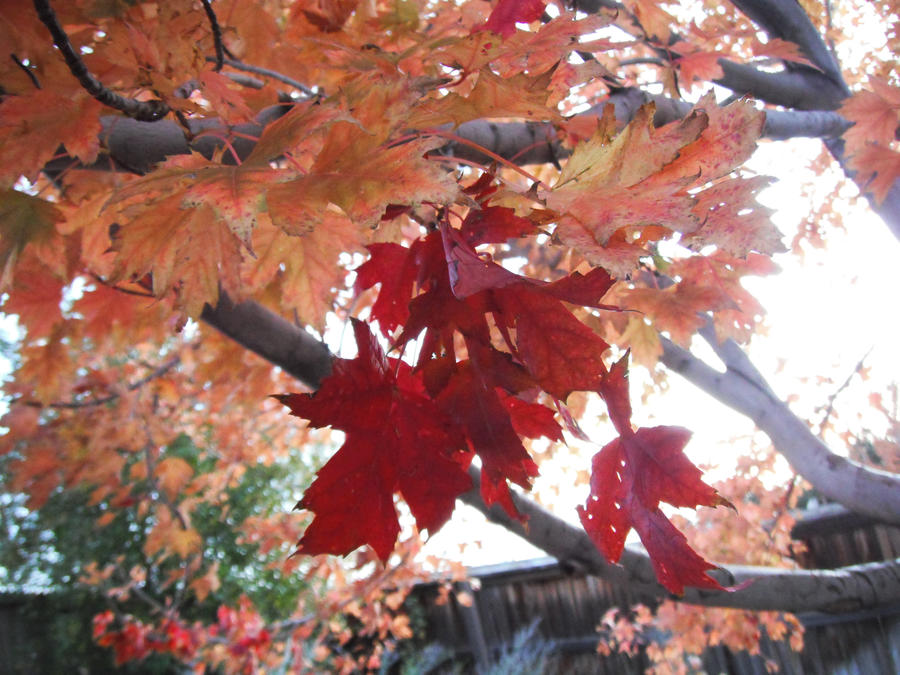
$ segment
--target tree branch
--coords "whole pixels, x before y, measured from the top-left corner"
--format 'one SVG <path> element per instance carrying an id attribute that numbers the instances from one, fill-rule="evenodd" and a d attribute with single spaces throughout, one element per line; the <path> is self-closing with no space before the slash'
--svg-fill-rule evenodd
<path id="1" fill-rule="evenodd" d="M 266 126 L 290 110 L 288 103 L 264 109 L 255 122 L 226 128 L 216 119 L 188 121 L 194 141 L 187 141 L 182 127 L 168 120 L 151 123 L 115 116 L 101 117 L 100 141 L 107 153 L 89 168 L 97 170 L 117 169 L 142 174 L 151 170 L 154 165 L 170 156 L 197 152 L 209 158 L 225 144 L 221 138 L 204 132 L 219 129 L 231 142 L 240 159 L 245 159 L 256 145 L 252 138 L 258 137 Z M 459 136 L 475 143 L 505 158 L 523 165 L 553 163 L 567 156 L 567 150 L 560 145 L 553 125 L 533 122 L 511 122 L 499 123 L 483 120 L 465 122 L 454 132 Z M 768 111 L 764 135 L 776 141 L 796 137 L 838 137 L 850 124 L 838 114 L 830 111 Z M 654 121 L 658 126 L 685 116 L 692 104 L 659 95 L 648 94 L 636 88 L 627 88 L 615 93 L 607 100 L 616 106 L 616 114 L 622 124 L 628 122 L 642 104 L 653 101 L 658 108 Z M 449 143 L 440 151 L 445 155 L 482 163 L 491 161 L 485 155 L 465 144 Z M 78 161 L 72 157 L 63 155 L 45 165 L 45 171 L 53 177 Z M 607 101 L 585 114 L 600 114 Z M 234 161 L 230 153 L 225 155 L 225 161 Z M 233 65 L 232 60 L 226 60 L 226 65 Z"/>
<path id="2" fill-rule="evenodd" d="M 205 12 L 209 21 L 214 41 L 215 55 L 215 71 L 220 71 L 224 64 L 225 55 L 221 29 L 218 20 L 209 0 L 201 0 Z"/>
<path id="3" fill-rule="evenodd" d="M 891 524 L 900 525 L 900 476 L 867 467 L 835 454 L 777 397 L 741 349 L 731 341 L 718 345 L 712 337 L 711 342 L 727 367 L 724 373 L 715 370 L 689 352 L 662 337 L 663 353 L 661 360 L 666 366 L 723 403 L 753 420 L 759 428 L 767 434 L 777 449 L 799 473 L 826 497 L 842 504 L 851 510 Z"/>
<path id="4" fill-rule="evenodd" d="M 160 100 L 144 101 L 126 98 L 109 90 L 89 72 L 82 59 L 72 45 L 67 35 L 60 25 L 48 0 L 34 0 L 34 6 L 38 16 L 50 32 L 55 44 L 64 58 L 70 70 L 88 93 L 103 104 L 118 110 L 135 119 L 147 122 L 157 121 L 166 116 L 170 110 L 169 106 Z"/>
<path id="5" fill-rule="evenodd" d="M 718 60 L 724 74 L 722 78 L 715 80 L 715 83 L 725 87 L 740 95 L 748 95 L 770 104 L 801 110 L 833 110 L 838 108 L 847 94 L 845 88 L 835 82 L 827 75 L 810 68 L 800 69 L 788 69 L 777 72 L 762 71 L 751 65 L 736 63 L 723 58 Z"/>
<path id="6" fill-rule="evenodd" d="M 810 611 L 846 611 L 900 600 L 900 565 L 899 561 L 855 566 L 831 571 L 805 571 L 739 566 L 712 572 L 722 584 L 730 586 L 753 582 L 733 592 L 687 589 L 683 601 L 702 605 L 797 612 Z M 609 580 L 629 584 L 637 593 L 651 597 L 666 597 L 667 593 L 657 582 L 649 559 L 644 552 L 631 549 L 625 551 L 618 566 L 607 563 L 583 530 L 566 522 L 520 494 L 513 492 L 513 500 L 518 510 L 529 519 L 525 525 L 509 517 L 500 507 L 487 508 L 480 495 L 479 482 L 480 472 L 472 467 L 473 489 L 461 497 L 462 501 L 473 506 L 497 523 L 564 562 Z M 234 304 L 225 296 L 215 308 L 207 306 L 202 315 L 203 320 L 254 352 L 276 364 L 308 385 L 315 386 L 330 370 L 332 357 L 325 346 L 303 330 L 254 302 Z"/>
<path id="7" fill-rule="evenodd" d="M 273 312 L 253 301 L 235 304 L 224 292 L 220 292 L 220 299 L 216 307 L 205 306 L 201 315 L 201 319 L 245 347 L 286 371 L 311 388 L 315 390 L 331 371 L 332 356 L 326 345 L 302 329 L 290 323 Z"/>
<path id="8" fill-rule="evenodd" d="M 636 595 L 651 598 L 667 597 L 696 605 L 739 608 L 756 611 L 819 612 L 849 611 L 895 602 L 900 598 L 900 560 L 847 567 L 835 570 L 796 570 L 734 565 L 710 572 L 723 585 L 737 588 L 731 591 L 716 591 L 688 588 L 682 598 L 673 598 L 658 584 L 648 556 L 641 549 L 626 548 L 618 565 L 611 565 L 605 561 L 583 529 L 562 520 L 531 500 L 513 490 L 513 501 L 518 511 L 528 519 L 524 524 L 512 518 L 498 505 L 488 508 L 480 497 L 478 469 L 470 469 L 475 487 L 459 499 L 482 512 L 489 520 L 506 528 L 564 563 L 614 583 L 627 584 Z"/>
<path id="9" fill-rule="evenodd" d="M 800 3 L 774 0 L 731 0 L 734 5 L 771 37 L 785 40 L 796 44 L 810 61 L 814 64 L 834 82 L 845 90 L 845 96 L 848 92 L 836 60 Z"/>
<path id="10" fill-rule="evenodd" d="M 823 110 L 798 110 L 784 111 L 767 109 L 763 136 L 770 140 L 784 140 L 801 137 L 829 139 L 838 137 L 851 126 L 850 122 L 836 112 Z M 614 103 L 617 119 L 621 124 L 630 121 L 642 105 L 653 102 L 657 108 L 654 117 L 654 125 L 659 126 L 684 118 L 693 107 L 691 103 L 656 94 L 650 94 L 636 87 L 628 87 L 615 92 L 605 101 L 591 110 L 591 114 L 600 115 L 606 103 Z"/>

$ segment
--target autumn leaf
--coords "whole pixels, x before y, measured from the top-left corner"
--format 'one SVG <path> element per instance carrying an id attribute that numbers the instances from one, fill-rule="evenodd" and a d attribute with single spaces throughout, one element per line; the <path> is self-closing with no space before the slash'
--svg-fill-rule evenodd
<path id="1" fill-rule="evenodd" d="M 305 233 L 294 235 L 286 234 L 283 227 L 263 222 L 256 227 L 252 244 L 256 258 L 246 256 L 242 264 L 241 277 L 247 291 L 259 290 L 277 280 L 281 307 L 295 315 L 297 319 L 321 332 L 324 328 L 326 314 L 333 308 L 336 291 L 344 287 L 346 272 L 339 264 L 340 255 L 362 250 L 364 231 L 339 212 L 328 210 L 319 217 L 317 225 Z M 273 207 L 270 202 L 269 207 L 272 216 Z"/>
<path id="2" fill-rule="evenodd" d="M 781 234 L 772 222 L 772 210 L 756 202 L 755 196 L 772 181 L 766 176 L 756 176 L 751 178 L 732 178 L 715 184 L 696 194 L 697 203 L 694 210 L 703 223 L 699 228 L 682 239 L 682 243 L 691 248 L 699 249 L 711 243 L 734 257 L 745 257 L 752 251 L 770 255 L 788 250 L 781 240 Z"/>
<path id="3" fill-rule="evenodd" d="M 86 164 L 91 164 L 97 158 L 99 150 L 100 116 L 102 105 L 82 91 L 70 98 L 48 90 L 38 89 L 23 95 L 6 97 L 0 104 L 0 187 L 9 187 L 21 174 L 31 179 L 52 157 L 62 143 L 66 150 Z"/>
<path id="4" fill-rule="evenodd" d="M 696 49 L 692 50 L 688 49 L 672 63 L 677 67 L 680 74 L 679 82 L 689 87 L 696 81 L 711 81 L 723 77 L 722 67 L 718 64 L 723 55 L 717 52 L 704 51 Z M 690 46 L 682 42 L 673 46 L 673 50 L 677 53 Z"/>
<path id="5" fill-rule="evenodd" d="M 549 89 L 553 71 L 549 70 L 536 76 L 521 74 L 505 78 L 496 75 L 487 68 L 483 68 L 478 74 L 478 78 L 472 90 L 464 96 L 452 91 L 437 99 L 425 99 L 417 105 L 409 122 L 414 128 L 431 128 L 450 122 L 457 126 L 467 121 L 478 119 L 504 117 L 514 117 L 528 120 L 561 122 L 562 118 L 556 110 L 548 105 Z"/>
<path id="6" fill-rule="evenodd" d="M 871 77 L 868 83 L 872 90 L 862 90 L 855 93 L 843 102 L 840 111 L 847 119 L 854 123 L 852 127 L 844 132 L 843 136 L 847 143 L 847 152 L 852 155 L 863 149 L 867 144 L 872 143 L 888 146 L 897 138 L 897 131 L 900 126 L 900 90 L 883 78 Z"/>
<path id="7" fill-rule="evenodd" d="M 119 189 L 106 205 L 133 215 L 148 211 L 155 212 L 164 204 L 168 211 L 166 217 L 186 221 L 190 220 L 192 212 L 201 205 L 209 208 L 245 246 L 249 246 L 258 213 L 264 210 L 264 187 L 273 182 L 287 179 L 287 175 L 259 166 L 229 166 L 217 163 L 195 154 L 170 159 L 151 174 L 134 181 Z"/>
<path id="8" fill-rule="evenodd" d="M 387 358 L 365 324 L 353 320 L 359 355 L 355 360 L 337 360 L 332 374 L 315 394 L 291 394 L 277 397 L 296 415 L 309 420 L 313 427 L 331 426 L 346 432 L 346 441 L 338 452 L 321 470 L 297 506 L 315 512 L 315 518 L 299 542 L 299 550 L 312 555 L 322 553 L 345 554 L 365 543 L 371 545 L 382 561 L 387 561 L 400 530 L 392 495 L 402 493 L 421 530 L 435 531 L 450 517 L 457 496 L 472 486 L 465 470 L 472 455 L 461 451 L 443 412 L 425 395 L 424 387 L 405 364 Z M 359 504 L 367 505 L 361 512 Z"/>
<path id="9" fill-rule="evenodd" d="M 684 232 L 692 232 L 699 224 L 697 216 L 692 212 L 693 200 L 685 190 L 695 178 L 680 171 L 666 172 L 663 168 L 675 161 L 684 147 L 695 141 L 708 125 L 708 115 L 698 110 L 682 120 L 655 130 L 652 124 L 654 106 L 643 106 L 625 130 L 610 139 L 611 124 L 610 117 L 589 141 L 576 147 L 554 187 L 545 194 L 548 208 L 563 214 L 554 235 L 561 241 L 576 248 L 595 264 L 609 263 L 603 256 L 602 249 L 619 229 L 647 225 L 659 225 Z M 616 273 L 625 268 L 610 270 Z"/>
<path id="10" fill-rule="evenodd" d="M 656 330 L 668 332 L 674 342 L 685 346 L 689 345 L 691 338 L 706 321 L 703 315 L 707 312 L 731 307 L 729 300 L 719 289 L 687 280 L 664 289 L 652 288 L 638 288 L 622 291 L 620 302 L 631 309 L 638 310 L 651 319 Z"/>
<path id="11" fill-rule="evenodd" d="M 179 518 L 174 517 L 169 508 L 161 507 L 156 510 L 156 522 L 152 527 L 147 535 L 144 545 L 144 552 L 151 557 L 161 553 L 163 557 L 174 554 L 180 558 L 185 559 L 201 550 L 202 540 L 198 532 L 190 526 L 185 526 Z"/>
<path id="12" fill-rule="evenodd" d="M 193 476 L 194 472 L 192 468 L 188 462 L 181 458 L 172 456 L 165 458 L 156 465 L 155 474 L 160 487 L 167 495 L 170 500 L 176 501 L 183 490 Z"/>
<path id="13" fill-rule="evenodd" d="M 871 191 L 877 203 L 883 203 L 891 189 L 900 176 L 900 152 L 888 147 L 872 144 L 867 144 L 850 158 L 848 162 L 850 167 L 857 172 L 856 178 L 865 190 Z"/>
<path id="14" fill-rule="evenodd" d="M 479 30 L 487 30 L 507 38 L 516 32 L 515 23 L 530 23 L 541 18 L 546 4 L 545 0 L 498 0 L 487 21 Z"/>
<path id="15" fill-rule="evenodd" d="M 658 507 L 663 502 L 678 507 L 731 505 L 712 488 L 701 481 L 701 472 L 684 456 L 683 449 L 690 437 L 690 432 L 680 427 L 662 426 L 632 430 L 626 371 L 627 355 L 612 368 L 600 390 L 619 436 L 601 449 L 592 460 L 591 492 L 585 506 L 577 508 L 582 524 L 598 548 L 610 562 L 617 562 L 623 551 L 627 534 L 633 526 L 650 555 L 658 580 L 671 592 L 681 596 L 685 585 L 721 589 L 720 584 L 704 573 L 714 567 L 695 553 Z"/>
<path id="16" fill-rule="evenodd" d="M 118 229 L 115 234 L 112 248 L 117 253 L 113 281 L 139 278 L 151 273 L 153 293 L 159 298 L 174 290 L 178 306 L 190 316 L 197 317 L 206 303 L 213 305 L 218 301 L 220 288 L 233 291 L 239 289 L 239 266 L 242 258 L 241 243 L 231 230 L 216 218 L 211 207 L 203 205 L 190 209 L 182 209 L 182 196 L 177 194 L 167 199 L 155 202 L 151 210 L 143 204 L 127 225 Z"/>
<path id="17" fill-rule="evenodd" d="M 4 292 L 12 282 L 15 268 L 21 254 L 27 245 L 40 245 L 50 241 L 56 233 L 55 224 L 63 219 L 63 214 L 51 203 L 16 190 L 0 190 L 0 292 Z M 29 284 L 41 283 L 36 280 L 30 280 Z"/>
<path id="18" fill-rule="evenodd" d="M 680 149 L 676 158 L 666 166 L 666 174 L 673 175 L 693 176 L 698 186 L 718 179 L 728 174 L 748 159 L 755 150 L 765 124 L 765 113 L 757 108 L 748 100 L 740 100 L 725 106 L 718 106 L 714 94 L 710 91 L 694 105 L 693 113 L 705 116 L 706 124 L 698 137 Z"/>

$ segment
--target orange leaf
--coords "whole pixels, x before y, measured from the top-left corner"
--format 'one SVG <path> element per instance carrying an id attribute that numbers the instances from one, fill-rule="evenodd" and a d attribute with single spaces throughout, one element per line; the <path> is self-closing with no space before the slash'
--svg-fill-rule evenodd
<path id="1" fill-rule="evenodd" d="M 86 164 L 94 163 L 99 150 L 99 136 L 101 128 L 99 116 L 103 106 L 85 93 L 67 97 L 42 88 L 23 95 L 7 97 L 0 105 L 0 186 L 9 186 L 21 175 L 31 178 L 52 158 L 61 144 L 65 145 L 67 151 Z"/>
<path id="2" fill-rule="evenodd" d="M 6 290 L 12 281 L 15 267 L 20 255 L 28 244 L 44 244 L 52 240 L 56 233 L 55 224 L 63 218 L 62 213 L 53 205 L 46 201 L 15 190 L 0 190 L 0 294 Z M 33 285 L 37 280 L 30 280 Z"/>
<path id="3" fill-rule="evenodd" d="M 158 480 L 159 486 L 167 495 L 170 500 L 174 502 L 178 500 L 180 494 L 191 479 L 194 473 L 193 469 L 188 462 L 178 457 L 167 457 L 158 464 L 155 472 Z"/>
<path id="4" fill-rule="evenodd" d="M 281 281 L 279 296 L 282 308 L 295 315 L 297 320 L 321 332 L 324 328 L 325 314 L 332 309 L 336 289 L 343 288 L 347 271 L 337 262 L 341 254 L 361 250 L 363 231 L 342 214 L 327 210 L 322 214 L 321 221 L 310 230 L 296 236 L 285 234 L 285 224 L 298 215 L 287 203 L 283 208 L 270 199 L 269 208 L 275 224 L 281 226 L 263 225 L 257 229 L 253 242 L 257 256 L 255 260 L 246 260 L 242 271 L 245 282 L 250 290 L 262 288 L 276 278 Z"/>

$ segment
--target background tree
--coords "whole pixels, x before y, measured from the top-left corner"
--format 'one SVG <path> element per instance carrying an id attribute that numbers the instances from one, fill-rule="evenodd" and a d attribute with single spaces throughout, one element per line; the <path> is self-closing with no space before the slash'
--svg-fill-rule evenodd
<path id="1" fill-rule="evenodd" d="M 142 620 L 113 612 L 97 618 L 96 636 L 126 660 L 159 650 L 185 660 L 249 669 L 259 660 L 297 667 L 326 655 L 326 616 L 342 607 L 380 638 L 407 632 L 389 611 L 401 596 L 379 597 L 386 575 L 396 589 L 411 581 L 414 538 L 399 546 L 394 497 L 401 493 L 420 529 L 434 531 L 448 519 L 457 496 L 554 556 L 655 598 L 671 592 L 692 604 L 787 612 L 872 606 L 900 595 L 896 563 L 825 572 L 785 569 L 782 555 L 741 561 L 778 565 L 719 569 L 695 551 L 658 506 L 724 505 L 730 495 L 706 486 L 682 452 L 690 433 L 677 427 L 634 428 L 627 376 L 629 358 L 651 366 L 657 360 L 755 421 L 795 470 L 826 498 L 890 523 L 900 522 L 898 476 L 837 455 L 777 397 L 740 348 L 755 330 L 763 311 L 739 281 L 775 270 L 768 257 L 786 247 L 754 197 L 768 180 L 739 171 L 760 138 L 819 137 L 895 233 L 900 232 L 897 140 L 896 7 L 880 6 L 885 45 L 840 68 L 828 41 L 852 39 L 859 6 L 834 15 L 827 6 L 740 1 L 708 11 L 702 2 L 664 8 L 653 2 L 472 2 L 70 3 L 2 4 L 0 42 L 9 56 L 0 67 L 0 206 L 3 306 L 24 327 L 1 448 L 10 487 L 36 511 L 63 492 L 86 487 L 100 527 L 132 514 L 145 559 L 116 591 L 140 597 L 151 570 L 171 593 Z M 369 543 L 352 583 L 329 558 L 291 557 L 285 567 L 326 579 L 334 600 L 319 603 L 314 623 L 301 608 L 273 629 L 248 598 L 192 621 L 187 598 L 203 601 L 223 579 L 201 524 L 212 513 L 235 514 L 248 466 L 277 464 L 311 438 L 268 394 L 294 389 L 291 375 L 319 393 L 278 396 L 300 418 L 345 432 L 344 443 L 300 501 L 315 516 L 299 543 L 303 553 L 345 553 Z M 615 436 L 594 458 L 590 494 L 577 529 L 509 487 L 528 487 L 538 469 L 522 439 L 581 433 L 575 421 L 590 394 L 604 399 Z M 263 555 L 300 534 L 298 520 L 263 509 L 260 517 L 233 516 Z M 321 341 L 328 316 L 374 320 L 385 347 L 364 322 L 353 322 L 359 357 L 335 360 Z M 688 351 L 694 334 L 707 343 L 727 368 L 718 372 Z M 712 82 L 734 93 L 726 107 L 704 92 Z M 622 548 L 629 529 L 637 529 L 647 552 Z M 794 249 L 822 235 L 814 224 L 794 237 Z M 317 630 L 324 650 L 310 656 L 300 646 Z M 106 567 L 88 570 L 87 581 L 102 588 L 109 578 Z M 348 270 L 356 267 L 355 294 L 345 293 Z"/>

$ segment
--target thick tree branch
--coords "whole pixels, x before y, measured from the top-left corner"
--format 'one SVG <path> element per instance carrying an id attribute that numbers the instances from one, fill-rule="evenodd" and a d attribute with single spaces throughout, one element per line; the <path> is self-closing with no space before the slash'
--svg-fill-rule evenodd
<path id="1" fill-rule="evenodd" d="M 826 497 L 842 504 L 851 510 L 891 524 L 900 525 L 900 476 L 867 467 L 835 454 L 777 397 L 741 349 L 731 341 L 718 345 L 713 337 L 710 341 L 727 367 L 723 374 L 664 337 L 662 363 L 723 403 L 752 419 L 760 429 L 768 435 L 777 449 L 799 473 Z"/>
<path id="2" fill-rule="evenodd" d="M 739 607 L 752 610 L 809 611 L 845 611 L 900 601 L 900 561 L 850 567 L 831 571 L 804 571 L 735 566 L 713 573 L 723 584 L 731 586 L 754 580 L 749 585 L 734 592 L 721 592 L 687 589 L 683 601 L 710 606 Z M 480 496 L 478 470 L 472 468 L 474 488 L 460 498 L 484 513 L 487 517 L 566 563 L 607 579 L 631 585 L 637 593 L 652 597 L 665 597 L 667 592 L 658 584 L 647 554 L 637 550 L 626 550 L 619 565 L 608 565 L 583 530 L 562 520 L 525 497 L 514 493 L 513 499 L 520 512 L 529 518 L 526 525 L 512 519 L 500 508 L 486 506 Z M 332 358 L 326 347 L 309 334 L 254 302 L 235 304 L 223 297 L 216 308 L 207 307 L 202 314 L 203 320 L 254 352 L 271 361 L 310 386 L 315 386 L 330 369 Z"/>
<path id="3" fill-rule="evenodd" d="M 821 110 L 807 110 L 785 111 L 767 109 L 763 136 L 770 140 L 784 140 L 801 137 L 830 139 L 838 137 L 851 126 L 850 122 L 836 112 Z M 614 103 L 617 120 L 621 123 L 631 120 L 643 104 L 652 102 L 657 106 L 653 124 L 659 126 L 684 118 L 693 107 L 691 103 L 661 95 L 650 94 L 636 87 L 630 87 L 618 91 L 610 95 L 608 100 L 592 109 L 592 114 L 600 114 L 607 102 Z"/>
<path id="4" fill-rule="evenodd" d="M 323 378 L 330 374 L 332 356 L 326 345 L 302 329 L 290 323 L 278 315 L 253 301 L 235 304 L 223 291 L 215 308 L 206 304 L 201 315 L 201 319 L 245 347 L 292 375 L 312 389 L 317 389 Z"/>
<path id="5" fill-rule="evenodd" d="M 718 60 L 725 76 L 714 81 L 740 95 L 748 95 L 770 104 L 800 110 L 833 110 L 838 108 L 846 95 L 845 89 L 823 73 L 807 67 L 773 72 L 762 71 L 752 65 L 736 63 L 725 59 Z"/>
<path id="6" fill-rule="evenodd" d="M 772 38 L 778 38 L 797 44 L 806 57 L 835 83 L 841 86 L 848 93 L 837 62 L 799 2 L 785 2 L 781 0 L 731 0 L 733 4 Z"/>
<path id="7" fill-rule="evenodd" d="M 243 159 L 249 155 L 255 144 L 252 138 L 260 135 L 267 124 L 282 116 L 290 108 L 288 103 L 263 110 L 255 122 L 226 128 L 216 119 L 188 122 L 194 141 L 187 141 L 182 126 L 167 120 L 151 123 L 113 116 L 102 117 L 100 140 L 106 151 L 91 168 L 98 170 L 114 169 L 143 174 L 151 170 L 154 165 L 170 156 L 197 152 L 209 158 L 224 145 L 222 137 L 228 137 L 239 158 Z M 555 129 L 549 124 L 526 122 L 497 123 L 484 120 L 463 123 L 454 133 L 505 158 L 523 165 L 557 162 L 568 154 L 558 143 Z M 838 137 L 850 124 L 842 117 L 831 111 L 768 111 L 764 135 L 773 140 L 801 137 Z M 607 101 L 615 104 L 617 116 L 622 123 L 629 121 L 641 105 L 653 101 L 658 108 L 654 122 L 659 125 L 684 117 L 691 108 L 689 103 L 658 95 L 648 94 L 636 88 L 627 88 L 614 93 Z M 490 162 L 488 158 L 465 144 L 450 143 L 441 150 L 444 154 L 471 161 Z M 62 156 L 50 162 L 44 169 L 53 177 L 78 161 L 68 156 Z M 587 114 L 600 114 L 605 102 Z M 224 161 L 235 161 L 228 152 Z M 212 136 L 211 131 L 222 132 Z"/>
<path id="8" fill-rule="evenodd" d="M 688 588 L 680 600 L 691 604 L 748 609 L 753 611 L 822 612 L 848 611 L 895 602 L 900 598 L 900 559 L 893 561 L 848 567 L 835 570 L 793 570 L 751 566 L 729 565 L 724 569 L 711 572 L 723 585 L 739 588 L 733 591 L 716 591 Z M 478 486 L 480 473 L 474 468 L 471 472 L 476 487 L 461 497 L 462 501 L 476 508 L 491 521 L 511 531 L 565 563 L 611 582 L 627 584 L 636 595 L 649 597 L 668 597 L 667 591 L 657 584 L 650 560 L 643 551 L 627 547 L 618 566 L 606 562 L 582 529 L 562 520 L 531 500 L 514 491 L 513 500 L 519 512 L 527 517 L 525 525 L 511 517 L 499 506 L 487 507 L 481 498 Z"/>

